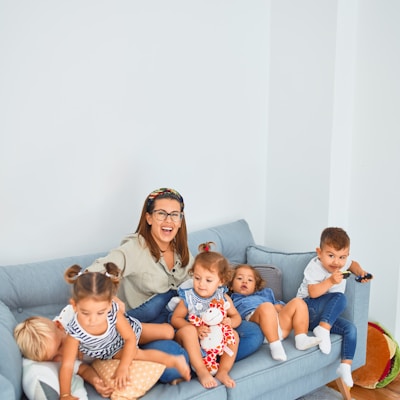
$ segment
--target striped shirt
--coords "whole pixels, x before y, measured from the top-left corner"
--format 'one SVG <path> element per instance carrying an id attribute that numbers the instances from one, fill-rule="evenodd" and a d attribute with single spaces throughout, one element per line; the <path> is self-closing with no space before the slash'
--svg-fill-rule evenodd
<path id="1" fill-rule="evenodd" d="M 77 314 L 75 314 L 72 320 L 67 324 L 66 329 L 67 333 L 76 339 L 80 342 L 79 349 L 82 353 L 90 357 L 98 359 L 110 359 L 121 350 L 124 344 L 124 340 L 119 333 L 116 327 L 116 322 L 118 310 L 118 305 L 113 300 L 111 309 L 107 315 L 108 325 L 107 331 L 100 335 L 93 335 L 85 331 L 80 325 L 77 319 Z M 125 314 L 136 336 L 137 343 L 138 343 L 142 329 L 141 323 L 136 319 Z"/>

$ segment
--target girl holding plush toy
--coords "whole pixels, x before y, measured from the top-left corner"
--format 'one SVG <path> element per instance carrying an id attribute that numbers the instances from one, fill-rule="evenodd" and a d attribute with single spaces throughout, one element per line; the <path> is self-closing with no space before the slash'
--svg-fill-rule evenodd
<path id="1" fill-rule="evenodd" d="M 210 251 L 211 241 L 198 246 L 200 253 L 196 256 L 193 266 L 189 272 L 193 279 L 193 288 L 178 289 L 178 293 L 181 299 L 175 309 L 170 322 L 177 330 L 175 338 L 188 352 L 191 365 L 198 377 L 201 384 L 206 388 L 212 388 L 218 385 L 216 379 L 226 386 L 231 388 L 235 387 L 235 381 L 230 377 L 229 373 L 235 361 L 240 337 L 234 329 L 240 325 L 241 318 L 230 297 L 226 294 L 227 290 L 225 285 L 230 281 L 231 270 L 227 260 L 221 253 Z M 214 330 L 204 321 L 209 313 L 210 307 L 215 309 L 210 314 L 222 314 L 218 320 L 220 324 L 219 338 L 212 349 L 206 345 L 207 337 L 211 341 Z M 215 357 L 219 357 L 219 364 L 215 361 Z"/>

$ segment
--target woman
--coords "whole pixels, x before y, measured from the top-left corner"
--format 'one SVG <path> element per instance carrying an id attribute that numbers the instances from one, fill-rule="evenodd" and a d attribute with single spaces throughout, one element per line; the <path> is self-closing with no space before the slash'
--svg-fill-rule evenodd
<path id="1" fill-rule="evenodd" d="M 160 188 L 150 193 L 145 200 L 136 232 L 127 236 L 118 248 L 113 250 L 105 257 L 99 259 L 87 269 L 91 271 L 103 271 L 105 262 L 114 262 L 122 271 L 123 277 L 121 281 L 118 296 L 126 305 L 129 314 L 142 322 L 151 322 L 162 323 L 168 321 L 169 312 L 166 306 L 170 299 L 177 295 L 177 289 L 180 284 L 189 278 L 188 272 L 192 265 L 194 259 L 189 250 L 184 210 L 184 202 L 182 197 L 176 190 L 168 188 Z M 237 329 L 240 337 L 239 351 L 235 360 L 239 360 L 251 354 L 260 347 L 263 341 L 263 335 L 258 325 L 244 320 Z M 188 362 L 188 356 L 185 350 L 172 340 L 157 340 L 142 347 L 145 348 L 156 348 L 171 354 L 184 354 Z M 180 377 L 176 370 L 166 369 L 160 380 L 164 382 L 170 382 Z"/>

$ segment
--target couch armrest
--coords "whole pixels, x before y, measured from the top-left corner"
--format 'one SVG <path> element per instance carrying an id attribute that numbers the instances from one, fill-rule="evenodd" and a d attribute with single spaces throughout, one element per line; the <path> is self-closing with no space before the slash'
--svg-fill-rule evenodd
<path id="1" fill-rule="evenodd" d="M 366 348 L 367 340 L 368 318 L 369 307 L 370 289 L 371 282 L 361 283 L 356 282 L 354 276 L 351 276 L 346 283 L 346 290 L 347 306 L 342 316 L 355 324 L 357 328 L 357 346 L 355 356 L 353 362 L 353 370 L 358 368 L 364 365 L 366 361 Z"/>
<path id="2" fill-rule="evenodd" d="M 6 378 L 2 375 L 0 375 L 0 382 L 1 394 L 2 398 L 10 400 L 16 400 L 18 399 L 13 386 L 11 382 Z"/>
<path id="3" fill-rule="evenodd" d="M 22 378 L 22 356 L 13 335 L 14 329 L 17 323 L 9 308 L 0 300 L 0 336 L 1 340 L 0 351 L 0 393 L 2 399 L 20 399 L 22 394 L 21 380 Z M 13 394 L 9 396 L 6 394 L 12 391 Z"/>

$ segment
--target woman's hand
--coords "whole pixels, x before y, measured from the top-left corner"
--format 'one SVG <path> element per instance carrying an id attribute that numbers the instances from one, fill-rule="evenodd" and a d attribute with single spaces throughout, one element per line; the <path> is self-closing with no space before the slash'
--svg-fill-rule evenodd
<path id="1" fill-rule="evenodd" d="M 124 315 L 126 311 L 126 308 L 124 302 L 121 301 L 118 297 L 114 296 L 112 300 L 118 304 L 118 308 L 120 312 L 121 311 Z"/>

